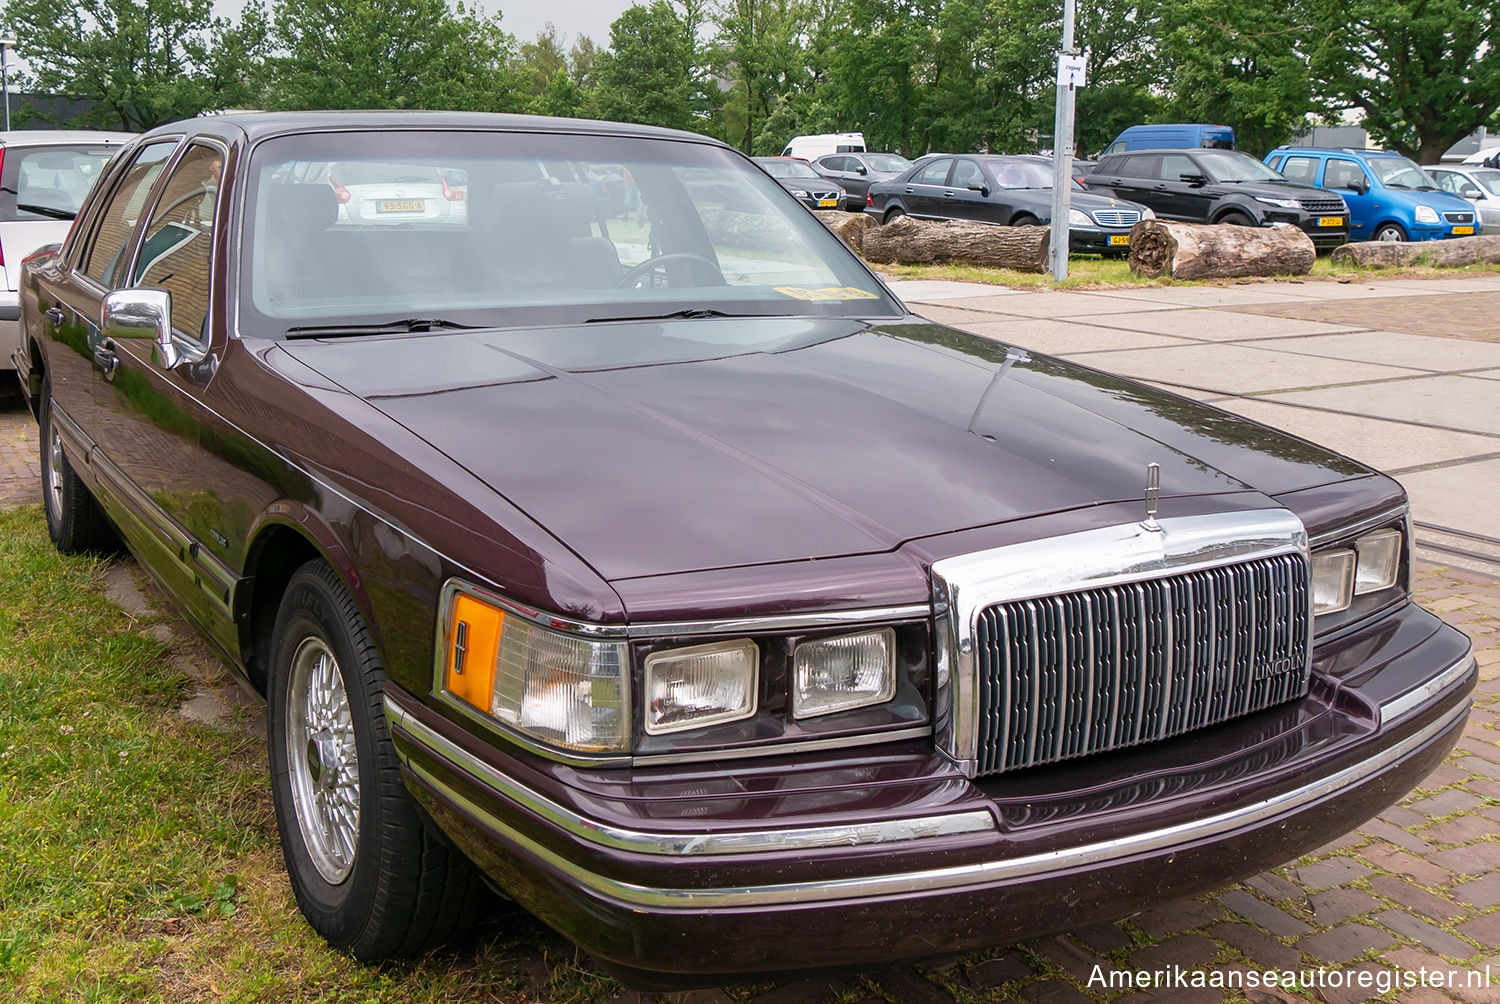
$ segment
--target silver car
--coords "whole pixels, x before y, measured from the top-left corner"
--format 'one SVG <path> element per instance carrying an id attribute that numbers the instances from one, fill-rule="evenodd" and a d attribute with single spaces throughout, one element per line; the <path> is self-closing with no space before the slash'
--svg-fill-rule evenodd
<path id="1" fill-rule="evenodd" d="M 116 151 L 136 134 L 79 130 L 0 131 L 0 266 L 5 286 L 0 292 L 0 370 L 15 370 L 13 356 L 19 345 L 19 305 L 17 289 L 21 261 L 41 246 L 60 241 L 67 235 L 84 197 Z"/>
<path id="2" fill-rule="evenodd" d="M 1466 165 L 1433 167 L 1427 169 L 1443 190 L 1474 203 L 1479 223 L 1477 234 L 1500 234 L 1500 169 Z"/>

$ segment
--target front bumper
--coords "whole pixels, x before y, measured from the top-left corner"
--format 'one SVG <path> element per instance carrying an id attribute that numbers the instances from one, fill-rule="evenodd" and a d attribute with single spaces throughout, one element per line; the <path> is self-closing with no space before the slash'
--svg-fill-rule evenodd
<path id="1" fill-rule="evenodd" d="M 1070 253 L 1127 254 L 1129 250 L 1128 240 L 1132 227 L 1111 228 L 1097 227 L 1090 228 L 1072 227 L 1070 231 Z M 1119 238 L 1124 238 L 1124 243 L 1118 243 Z M 1116 242 L 1112 243 L 1112 237 Z"/>
<path id="2" fill-rule="evenodd" d="M 1293 858 L 1356 826 L 1402 796 L 1439 764 L 1462 732 L 1476 673 L 1466 638 L 1419 608 L 1411 605 L 1319 647 L 1312 692 L 1302 700 L 1159 744 L 1051 766 L 968 781 L 925 740 L 821 756 L 644 769 L 582 771 L 489 746 L 400 690 L 387 692 L 387 717 L 412 790 L 439 825 L 507 893 L 631 982 L 656 987 L 707 985 L 799 970 L 868 966 L 972 950 L 1125 915 L 1149 905 L 1219 887 Z M 802 938 L 789 956 L 788 931 L 817 932 Z"/>

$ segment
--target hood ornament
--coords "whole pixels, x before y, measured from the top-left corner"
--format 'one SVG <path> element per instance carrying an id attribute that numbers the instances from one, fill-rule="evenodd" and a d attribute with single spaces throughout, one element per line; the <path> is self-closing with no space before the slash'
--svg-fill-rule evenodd
<path id="1" fill-rule="evenodd" d="M 1152 462 L 1147 465 L 1147 480 L 1145 492 L 1145 505 L 1146 517 L 1141 526 L 1149 532 L 1161 532 L 1161 527 L 1155 518 L 1157 513 L 1160 493 L 1160 467 L 1158 463 Z"/>

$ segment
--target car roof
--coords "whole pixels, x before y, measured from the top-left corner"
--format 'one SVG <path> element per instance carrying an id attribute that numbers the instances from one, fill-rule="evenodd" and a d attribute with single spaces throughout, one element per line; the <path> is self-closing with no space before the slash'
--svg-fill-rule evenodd
<path id="1" fill-rule="evenodd" d="M 100 143 L 123 143 L 135 138 L 139 134 L 127 132 L 74 129 L 65 130 L 22 130 L 0 131 L 0 146 L 50 145 L 67 142 Z"/>
<path id="2" fill-rule="evenodd" d="M 1398 151 L 1361 149 L 1349 148 L 1308 147 L 1284 146 L 1271 151 L 1272 154 L 1285 153 L 1351 156 L 1358 158 L 1405 157 Z"/>
<path id="3" fill-rule="evenodd" d="M 234 112 L 166 124 L 148 131 L 147 137 L 202 133 L 222 135 L 236 132 L 253 141 L 274 136 L 313 132 L 356 131 L 387 129 L 474 130 L 504 132 L 620 136 L 688 141 L 729 148 L 726 144 L 698 133 L 635 124 L 500 113 L 436 111 L 336 111 L 260 112 Z"/>

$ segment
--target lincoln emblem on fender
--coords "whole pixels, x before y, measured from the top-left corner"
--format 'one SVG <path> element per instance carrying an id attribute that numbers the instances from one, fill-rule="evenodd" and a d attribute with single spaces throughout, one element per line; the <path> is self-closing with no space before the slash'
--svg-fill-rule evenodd
<path id="1" fill-rule="evenodd" d="M 1142 524 L 1147 531 L 1158 532 L 1162 531 L 1160 525 L 1156 520 L 1160 491 L 1160 465 L 1154 462 L 1147 465 L 1147 482 L 1145 492 L 1145 501 L 1146 517 Z"/>

